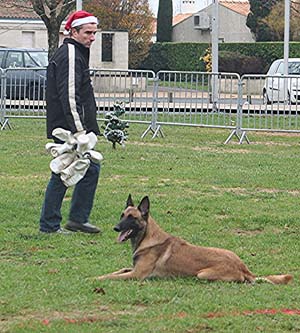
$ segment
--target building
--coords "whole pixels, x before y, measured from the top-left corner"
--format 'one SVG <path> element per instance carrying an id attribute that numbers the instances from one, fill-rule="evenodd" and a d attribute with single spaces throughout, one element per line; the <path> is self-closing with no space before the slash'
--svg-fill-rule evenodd
<path id="1" fill-rule="evenodd" d="M 209 6 L 212 2 L 212 0 L 180 0 L 179 6 L 178 10 L 180 14 L 193 13 L 197 12 Z"/>
<path id="2" fill-rule="evenodd" d="M 30 9 L 22 10 L 13 6 L 0 6 L 0 47 L 9 47 L 40 48 L 48 49 L 48 39 L 47 30 L 43 22 L 34 11 Z M 91 48 L 90 67 L 104 69 L 106 68 L 128 70 L 128 31 L 101 31 L 96 35 L 96 39 Z M 62 25 L 59 38 L 61 43 L 65 37 L 63 34 L 64 25 Z"/>
<path id="3" fill-rule="evenodd" d="M 248 0 L 219 0 L 219 42 L 254 42 L 255 40 L 250 30 L 246 24 L 247 16 L 250 11 L 250 5 Z M 201 10 L 200 11 L 176 15 L 173 19 L 173 25 L 172 42 L 202 42 L 211 43 L 211 26 L 213 9 L 213 5 L 211 4 Z M 182 0 L 182 2 L 187 1 L 193 1 L 191 0 Z"/>

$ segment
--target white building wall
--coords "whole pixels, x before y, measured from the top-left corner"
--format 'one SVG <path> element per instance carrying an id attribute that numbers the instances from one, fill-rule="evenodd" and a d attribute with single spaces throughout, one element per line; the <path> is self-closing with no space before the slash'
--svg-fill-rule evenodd
<path id="1" fill-rule="evenodd" d="M 22 21 L 23 24 L 20 23 L 20 21 L 12 20 L 0 20 L 0 47 L 27 47 L 22 32 L 27 32 L 34 33 L 32 43 L 34 48 L 47 48 L 47 34 L 44 25 L 35 21 L 25 21 L 27 22 Z"/>
<path id="2" fill-rule="evenodd" d="M 239 14 L 221 5 L 219 7 L 219 20 L 220 24 L 219 29 L 219 37 L 222 41 L 227 42 L 253 42 L 255 41 L 252 34 L 250 29 L 246 26 L 247 17 Z"/>
<path id="3" fill-rule="evenodd" d="M 12 20 L 0 19 L 0 47 L 17 48 L 39 48 L 48 49 L 48 38 L 47 31 L 43 23 L 44 22 L 34 21 Z M 96 39 L 91 48 L 90 66 L 96 68 L 106 68 L 128 69 L 128 33 L 125 31 L 113 31 L 114 36 L 113 51 L 114 58 L 112 62 L 103 63 L 101 60 L 101 34 L 106 32 L 102 31 L 96 35 Z M 65 37 L 61 31 L 59 38 L 61 44 Z M 28 38 L 29 34 L 31 39 L 29 42 Z"/>
<path id="4" fill-rule="evenodd" d="M 100 60 L 101 68 L 106 69 L 128 69 L 128 32 L 124 31 L 101 31 L 101 33 L 97 34 L 96 40 L 93 44 L 91 50 L 91 57 L 90 66 L 92 67 L 96 67 Z M 113 58 L 112 62 L 103 62 L 101 58 L 102 51 L 101 42 L 101 37 L 102 33 L 109 33 L 113 34 Z M 93 52 L 93 58 L 92 56 Z"/>
<path id="5" fill-rule="evenodd" d="M 219 40 L 223 42 L 254 42 L 254 39 L 250 30 L 246 25 L 246 16 L 241 15 L 219 4 Z M 174 42 L 211 42 L 211 30 L 209 29 L 207 30 L 195 29 L 194 24 L 194 16 L 191 16 L 173 27 L 172 40 Z M 209 17 L 211 23 L 212 11 L 212 5 L 200 11 L 201 13 L 205 12 Z M 198 14 L 199 12 L 194 14 Z"/>
<path id="6" fill-rule="evenodd" d="M 209 43 L 211 41 L 210 32 L 209 30 L 203 30 L 195 29 L 194 26 L 194 17 L 192 16 L 185 20 L 174 26 L 173 25 L 172 37 L 172 41 L 175 42 L 205 42 Z"/>

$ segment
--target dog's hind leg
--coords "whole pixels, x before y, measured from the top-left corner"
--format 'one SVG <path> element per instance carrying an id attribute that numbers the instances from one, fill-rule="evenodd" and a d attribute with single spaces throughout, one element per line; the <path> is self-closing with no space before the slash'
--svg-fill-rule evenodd
<path id="1" fill-rule="evenodd" d="M 199 279 L 211 281 L 224 281 L 229 282 L 233 281 L 238 282 L 245 282 L 245 278 L 242 273 L 236 272 L 238 273 L 230 272 L 232 273 L 227 272 L 222 269 L 219 270 L 216 266 L 215 268 L 207 268 L 202 270 L 197 273 L 197 276 Z"/>

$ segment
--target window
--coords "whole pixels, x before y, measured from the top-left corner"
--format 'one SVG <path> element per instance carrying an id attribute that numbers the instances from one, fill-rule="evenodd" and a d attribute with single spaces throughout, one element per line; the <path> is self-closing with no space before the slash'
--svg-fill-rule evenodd
<path id="1" fill-rule="evenodd" d="M 30 56 L 38 66 L 45 67 L 48 65 L 48 52 L 44 51 L 29 51 L 28 53 Z"/>
<path id="2" fill-rule="evenodd" d="M 2 67 L 2 63 L 5 51 L 0 51 L 0 69 Z"/>
<path id="3" fill-rule="evenodd" d="M 112 62 L 113 60 L 113 34 L 111 33 L 103 33 L 102 36 L 102 62 Z"/>
<path id="4" fill-rule="evenodd" d="M 6 67 L 8 68 L 11 67 L 15 68 L 16 67 L 24 67 L 23 58 L 23 54 L 22 52 L 14 51 L 10 51 L 12 52 L 8 52 L 6 63 Z"/>
<path id="5" fill-rule="evenodd" d="M 288 73 L 288 74 L 295 75 L 295 74 L 299 75 L 300 73 L 300 62 L 290 62 L 288 68 L 289 68 Z"/>
<path id="6" fill-rule="evenodd" d="M 31 48 L 35 47 L 35 32 L 27 31 L 22 31 L 22 46 L 24 47 Z"/>
<path id="7" fill-rule="evenodd" d="M 36 65 L 32 58 L 30 58 L 30 56 L 26 53 L 24 53 L 25 63 L 25 67 L 36 67 Z"/>

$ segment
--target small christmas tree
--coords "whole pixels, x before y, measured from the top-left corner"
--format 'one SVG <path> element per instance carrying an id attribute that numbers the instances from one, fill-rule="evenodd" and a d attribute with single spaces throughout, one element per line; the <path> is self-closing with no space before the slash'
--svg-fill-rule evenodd
<path id="1" fill-rule="evenodd" d="M 112 142 L 112 145 L 113 149 L 116 149 L 116 143 L 120 144 L 123 147 L 125 147 L 125 141 L 127 140 L 128 134 L 126 130 L 129 126 L 128 123 L 118 118 L 121 116 L 126 112 L 125 110 L 125 106 L 124 102 L 118 102 L 118 101 L 113 104 L 114 109 L 113 111 L 106 114 L 103 129 L 104 127 L 104 136 L 108 141 Z"/>

